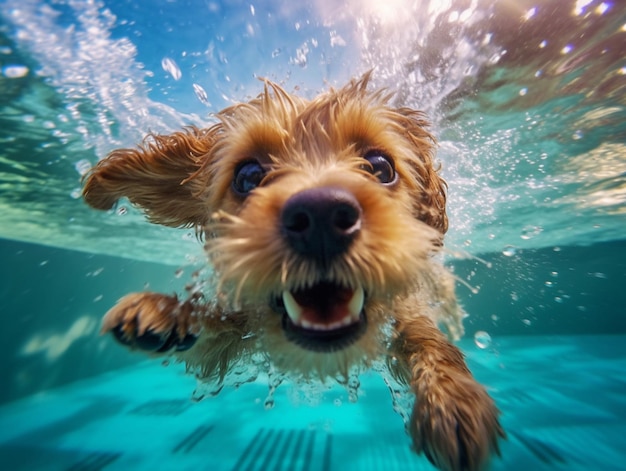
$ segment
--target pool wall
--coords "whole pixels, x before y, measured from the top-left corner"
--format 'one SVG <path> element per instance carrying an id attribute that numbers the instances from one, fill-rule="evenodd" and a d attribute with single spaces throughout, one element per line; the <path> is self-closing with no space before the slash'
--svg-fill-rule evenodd
<path id="1" fill-rule="evenodd" d="M 175 277 L 176 267 L 0 239 L 0 313 L 4 322 L 0 334 L 0 370 L 4 383 L 0 391 L 0 404 L 35 393 L 136 363 L 146 358 L 121 348 L 108 336 L 101 337 L 98 333 L 101 317 L 117 300 L 128 292 L 148 289 L 166 292 L 180 292 L 190 275 L 187 271 L 179 278 Z M 474 259 L 458 260 L 451 263 L 451 268 L 459 278 L 479 288 L 475 295 L 466 287 L 459 285 L 457 294 L 470 316 L 465 320 L 466 336 L 472 338 L 477 331 L 485 331 L 493 338 L 512 336 L 625 334 L 626 330 L 626 242 L 619 241 L 584 247 L 568 247 L 518 251 L 513 254 L 492 253 L 480 257 L 491 266 Z"/>

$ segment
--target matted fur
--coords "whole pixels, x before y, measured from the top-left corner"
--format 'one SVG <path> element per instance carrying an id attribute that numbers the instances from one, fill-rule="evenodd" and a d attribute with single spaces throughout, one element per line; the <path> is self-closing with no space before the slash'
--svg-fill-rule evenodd
<path id="1" fill-rule="evenodd" d="M 195 294 L 186 300 L 156 293 L 134 293 L 123 299 L 104 316 L 103 333 L 112 330 L 124 343 L 141 348 L 141 340 L 152 334 L 175 342 L 162 354 L 174 355 L 205 379 L 222 381 L 231 368 L 261 354 L 276 370 L 307 380 L 347 379 L 351 371 L 362 371 L 376 362 L 385 361 L 396 378 L 410 387 L 416 398 L 409 428 L 415 449 L 443 470 L 481 470 L 488 464 L 490 454 L 498 451 L 497 437 L 504 436 L 494 403 L 468 370 L 461 353 L 436 326 L 444 325 L 450 338 L 461 336 L 463 312 L 456 302 L 453 279 L 437 259 L 448 224 L 445 208 L 446 186 L 432 160 L 435 141 L 421 112 L 391 106 L 386 92 L 368 92 L 368 75 L 308 101 L 289 94 L 275 84 L 266 81 L 264 92 L 252 101 L 227 108 L 216 115 L 217 123 L 206 130 L 190 127 L 168 136 L 149 135 L 139 148 L 115 150 L 88 174 L 83 194 L 90 206 L 110 210 L 121 196 L 142 208 L 152 222 L 175 227 L 194 227 L 203 238 L 213 270 L 205 295 Z M 310 351 L 289 340 L 270 301 L 283 292 L 307 288 L 323 281 L 354 289 L 361 286 L 366 294 L 367 331 L 353 342 L 331 351 Z M 292 250 L 280 230 L 281 210 L 292 195 L 318 188 L 339 188 L 353 196 L 362 210 L 360 231 L 347 250 L 323 267 Z M 261 184 L 244 197 L 232 190 L 233 177 L 239 163 L 254 159 L 267 170 Z M 392 185 L 382 185 L 363 157 L 372 148 L 392 157 L 398 178 Z M 175 349 L 176 341 L 189 335 L 197 337 L 194 346 L 185 351 Z"/>

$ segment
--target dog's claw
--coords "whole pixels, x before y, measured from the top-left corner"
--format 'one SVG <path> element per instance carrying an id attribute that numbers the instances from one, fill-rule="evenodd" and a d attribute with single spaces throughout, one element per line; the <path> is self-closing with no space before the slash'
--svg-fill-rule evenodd
<path id="1" fill-rule="evenodd" d="M 125 346 L 129 347 L 133 345 L 132 337 L 131 339 L 124 330 L 122 325 L 120 324 L 111 329 L 111 332 L 119 343 Z"/>
<path id="2" fill-rule="evenodd" d="M 122 325 L 118 325 L 111 330 L 111 332 L 119 343 L 125 346 L 142 350 L 148 352 L 158 352 L 160 353 L 168 351 L 173 348 L 177 351 L 185 351 L 191 348 L 195 343 L 197 337 L 192 334 L 187 334 L 184 338 L 180 339 L 174 331 L 168 337 L 149 330 L 142 334 L 129 337 Z"/>
<path id="3" fill-rule="evenodd" d="M 167 339 L 155 332 L 149 330 L 140 335 L 136 336 L 135 339 L 134 345 L 138 348 L 145 351 L 160 351 L 165 344 Z"/>

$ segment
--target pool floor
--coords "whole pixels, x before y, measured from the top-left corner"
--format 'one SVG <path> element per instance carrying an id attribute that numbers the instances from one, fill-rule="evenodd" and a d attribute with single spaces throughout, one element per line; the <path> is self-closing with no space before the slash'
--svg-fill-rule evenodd
<path id="1" fill-rule="evenodd" d="M 196 403 L 189 399 L 196 382 L 184 374 L 180 365 L 163 366 L 156 360 L 45 392 L 0 407 L 0 470 L 72 470 L 76 471 L 117 470 L 351 470 L 434 470 L 425 458 L 412 454 L 401 417 L 393 411 L 389 393 L 383 381 L 375 374 L 362 375 L 359 401 L 350 404 L 343 388 L 328 390 L 316 406 L 301 402 L 291 386 L 282 384 L 276 392 L 274 408 L 266 410 L 263 403 L 269 392 L 265 384 L 253 383 L 234 389 L 224 389 L 219 395 Z M 477 378 L 486 385 L 500 407 L 508 439 L 502 443 L 502 457 L 494 460 L 491 470 L 626 470 L 626 336 L 592 336 L 588 337 L 505 337 L 496 339 L 488 349 L 481 350 L 468 340 L 460 343 Z"/>

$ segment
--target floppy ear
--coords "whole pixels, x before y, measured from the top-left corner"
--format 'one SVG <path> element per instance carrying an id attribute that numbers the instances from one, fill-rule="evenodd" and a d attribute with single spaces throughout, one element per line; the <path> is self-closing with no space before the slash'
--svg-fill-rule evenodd
<path id="1" fill-rule="evenodd" d="M 199 171 L 205 162 L 214 142 L 214 137 L 206 130 L 190 127 L 170 135 L 149 135 L 137 149 L 119 149 L 112 152 L 102 160 L 87 174 L 83 194 L 85 201 L 94 208 L 104 210 L 112 209 L 119 198 L 125 197 L 143 209 L 151 222 L 173 227 L 194 226 L 204 225 L 209 215 L 207 206 L 201 198 L 207 183 Z"/>
<path id="2" fill-rule="evenodd" d="M 443 234 L 448 230 L 448 219 L 446 211 L 447 185 L 439 173 L 441 166 L 434 163 L 434 152 L 436 144 L 436 139 L 427 129 L 429 125 L 422 112 L 404 107 L 397 109 L 398 114 L 403 117 L 403 125 L 415 152 L 414 158 L 410 160 L 417 185 L 413 188 L 414 196 L 414 210 L 416 217 Z"/>

